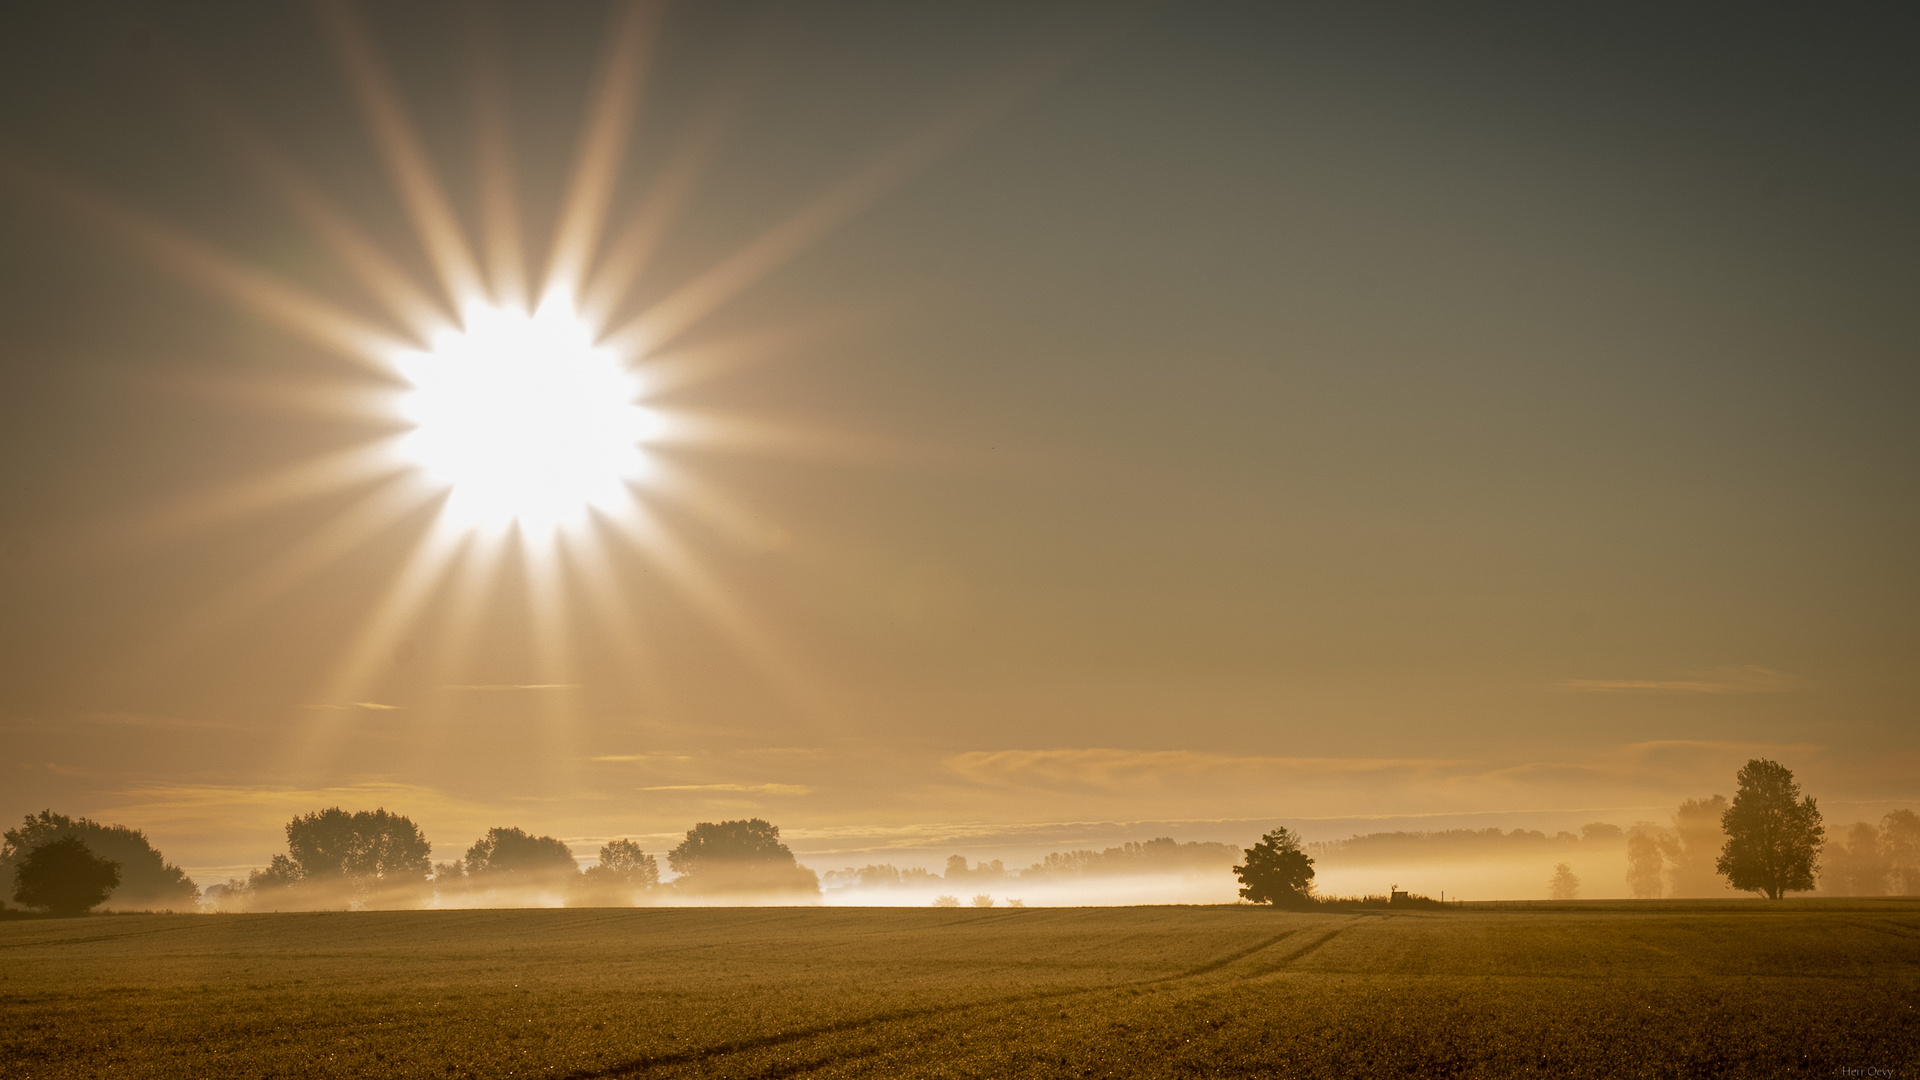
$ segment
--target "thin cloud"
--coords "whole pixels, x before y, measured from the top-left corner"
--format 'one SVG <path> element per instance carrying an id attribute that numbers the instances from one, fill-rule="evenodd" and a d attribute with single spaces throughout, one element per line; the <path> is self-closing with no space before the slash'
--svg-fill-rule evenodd
<path id="1" fill-rule="evenodd" d="M 811 794 L 815 790 L 808 786 L 772 783 L 752 785 L 728 783 L 707 784 L 665 785 L 640 787 L 635 790 L 644 791 L 709 791 L 799 796 Z"/>
<path id="2" fill-rule="evenodd" d="M 691 755 L 682 755 L 647 753 L 637 754 L 613 754 L 592 756 L 589 760 L 600 762 L 621 763 L 635 763 L 655 761 L 665 761 L 680 762 L 693 760 Z"/>
<path id="3" fill-rule="evenodd" d="M 1685 678 L 1657 680 L 1604 680 L 1584 679 L 1564 680 L 1556 684 L 1561 689 L 1578 692 L 1633 692 L 1727 694 L 1782 693 L 1804 688 L 1810 684 L 1797 676 L 1754 665 L 1734 665 L 1714 668 L 1706 671 L 1687 673 Z"/>
<path id="4" fill-rule="evenodd" d="M 440 688 L 444 690 L 479 692 L 490 692 L 524 690 L 564 689 L 580 688 L 583 684 L 573 683 L 555 684 L 446 684 Z"/>
<path id="5" fill-rule="evenodd" d="M 962 753 L 946 759 L 947 770 L 974 782 L 994 785 L 1050 788 L 1087 787 L 1133 790 L 1144 784 L 1156 785 L 1171 780 L 1230 775 L 1307 776 L 1402 773 L 1432 773 L 1464 764 L 1457 760 L 1413 758 L 1336 758 L 1235 755 L 1179 750 L 1138 751 L 1109 748 L 1062 748 L 1046 750 L 1017 750 Z"/>

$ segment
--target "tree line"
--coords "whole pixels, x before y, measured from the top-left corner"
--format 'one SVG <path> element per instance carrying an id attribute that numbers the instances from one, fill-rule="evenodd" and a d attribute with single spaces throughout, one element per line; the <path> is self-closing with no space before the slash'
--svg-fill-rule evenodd
<path id="1" fill-rule="evenodd" d="M 383 808 L 351 812 L 332 807 L 295 817 L 286 824 L 287 852 L 273 856 L 268 866 L 207 890 L 206 900 L 224 909 L 286 910 L 338 906 L 414 906 L 433 899 L 513 903 L 539 896 L 574 904 L 632 905 L 657 889 L 692 896 L 749 895 L 770 897 L 819 894 L 818 881 L 781 840 L 779 827 L 759 818 L 698 823 L 665 856 L 677 878 L 662 884 L 656 859 L 629 839 L 614 839 L 599 848 L 597 864 L 582 870 L 568 845 L 553 836 L 534 836 L 517 827 L 492 827 L 457 860 L 434 863 L 431 844 L 413 820 Z M 13 896 L 20 904 L 57 914 L 80 914 L 113 900 L 118 908 L 196 909 L 203 895 L 177 866 L 165 862 L 139 831 L 43 812 L 5 834 L 0 863 L 14 883 Z"/>
<path id="2" fill-rule="evenodd" d="M 1669 833 L 1640 827 L 1627 832 L 1628 884 L 1637 897 L 1659 896 L 1664 875 L 1682 895 L 1698 895 L 1698 880 L 1709 866 L 1712 883 L 1777 899 L 1789 892 L 1813 891 L 1819 878 L 1826 833 L 1815 797 L 1803 795 L 1790 769 L 1769 759 L 1752 759 L 1737 773 L 1737 793 L 1731 802 L 1720 796 L 1682 803 Z M 1234 868 L 1244 900 L 1281 906 L 1308 907 L 1325 902 L 1312 895 L 1314 856 L 1297 835 L 1283 827 L 1265 834 Z M 1872 851 L 1879 882 L 1893 878 L 1892 862 L 1885 853 L 1919 839 L 1906 831 L 1915 816 L 1909 810 L 1890 813 L 1880 831 L 1863 823 L 1850 832 L 1851 847 L 1842 849 L 1837 857 L 1858 860 L 1853 851 Z M 1557 864 L 1548 885 L 1554 899 L 1576 897 L 1579 883 L 1569 865 Z M 1598 822 L 1583 829 L 1589 839 L 1606 838 L 1611 827 Z M 1905 890 L 1920 882 L 1920 875 L 1901 868 L 1899 881 Z M 1499 839 L 1497 828 L 1492 835 L 1461 830 L 1462 836 Z M 1565 841 L 1579 839 L 1562 832 Z"/>
<path id="3" fill-rule="evenodd" d="M 1214 842 L 1177 842 L 1168 836 L 1139 842 L 1128 842 L 1101 850 L 1080 849 L 1049 853 L 1043 860 L 1024 869 L 1010 869 L 1000 860 L 984 860 L 972 863 L 962 854 L 949 856 L 943 873 L 916 867 L 900 868 L 888 863 L 826 871 L 822 876 L 826 888 L 873 888 L 910 887 L 943 883 L 975 885 L 1000 881 L 1027 881 L 1094 876 L 1184 873 L 1222 870 L 1234 861 L 1237 851 L 1232 845 Z"/>

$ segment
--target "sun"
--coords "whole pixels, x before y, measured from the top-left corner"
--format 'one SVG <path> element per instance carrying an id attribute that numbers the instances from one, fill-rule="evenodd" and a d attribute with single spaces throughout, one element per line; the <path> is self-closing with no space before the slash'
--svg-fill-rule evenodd
<path id="1" fill-rule="evenodd" d="M 628 485 L 644 480 L 651 468 L 645 445 L 658 427 L 656 415 L 643 404 L 641 380 L 616 350 L 599 344 L 566 297 L 555 295 L 531 313 L 477 303 L 466 308 L 463 326 L 434 334 L 429 349 L 396 355 L 393 365 L 407 385 L 396 404 L 399 415 L 413 427 L 398 443 L 399 454 L 448 494 L 444 512 L 458 525 L 485 530 L 519 529 L 537 537 L 583 521 L 591 511 L 618 512 L 632 496 Z"/>

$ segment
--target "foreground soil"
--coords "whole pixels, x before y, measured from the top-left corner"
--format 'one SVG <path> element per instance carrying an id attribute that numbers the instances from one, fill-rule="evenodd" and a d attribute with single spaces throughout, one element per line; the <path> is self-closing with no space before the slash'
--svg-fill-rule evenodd
<path id="1" fill-rule="evenodd" d="M 1537 906 L 1408 913 L 1296 914 L 1241 907 L 980 910 L 890 909 L 621 909 L 128 916 L 0 922 L 0 1077 L 549 1077 L 696 1076 L 1131 1077 L 1440 1075 L 1609 1077 L 1834 1075 L 1920 1077 L 1920 901 Z"/>

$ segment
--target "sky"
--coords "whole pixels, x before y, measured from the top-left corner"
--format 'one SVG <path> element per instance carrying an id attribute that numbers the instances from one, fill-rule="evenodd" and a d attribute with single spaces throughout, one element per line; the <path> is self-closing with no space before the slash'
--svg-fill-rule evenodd
<path id="1" fill-rule="evenodd" d="M 1788 12 L 1362 4 L 574 5 L 13 3 L 0 19 L 0 819 L 48 809 L 136 826 L 205 882 L 267 862 L 289 816 L 331 805 L 409 813 L 447 858 L 495 824 L 568 838 L 582 856 L 613 835 L 662 851 L 696 821 L 764 816 L 817 866 L 1027 854 L 1157 836 L 1245 843 L 1278 822 L 1319 840 L 1379 829 L 1663 822 L 1680 799 L 1727 793 L 1748 757 L 1785 762 L 1838 824 L 1920 802 L 1920 373 L 1919 87 L 1912 12 L 1891 5 Z M 464 530 L 459 501 L 489 475 L 452 484 L 412 456 L 401 353 L 428 354 L 521 280 L 531 301 L 573 284 L 582 338 L 635 380 L 647 436 L 614 501 L 563 524 Z"/>

